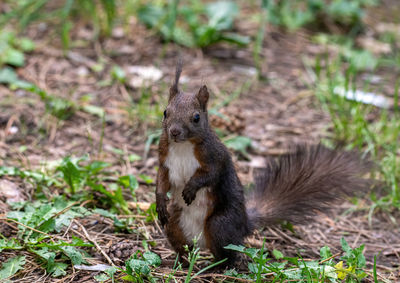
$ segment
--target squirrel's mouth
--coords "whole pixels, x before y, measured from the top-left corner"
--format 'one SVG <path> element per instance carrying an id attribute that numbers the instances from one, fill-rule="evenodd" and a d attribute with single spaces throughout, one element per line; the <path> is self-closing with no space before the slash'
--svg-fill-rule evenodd
<path id="1" fill-rule="evenodd" d="M 177 138 L 173 138 L 173 141 L 176 143 L 184 142 L 185 140 L 186 139 Z"/>
<path id="2" fill-rule="evenodd" d="M 177 143 L 181 143 L 187 141 L 187 139 L 186 135 L 182 134 L 174 136 L 172 135 L 168 135 L 169 140 L 174 142 Z"/>

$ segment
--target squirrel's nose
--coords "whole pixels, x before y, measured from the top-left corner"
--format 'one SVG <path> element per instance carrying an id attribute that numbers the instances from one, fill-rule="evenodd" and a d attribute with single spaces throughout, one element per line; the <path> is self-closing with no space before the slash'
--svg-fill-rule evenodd
<path id="1" fill-rule="evenodd" d="M 180 135 L 181 133 L 181 131 L 180 130 L 176 128 L 172 128 L 170 131 L 171 135 L 174 137 L 176 137 Z"/>

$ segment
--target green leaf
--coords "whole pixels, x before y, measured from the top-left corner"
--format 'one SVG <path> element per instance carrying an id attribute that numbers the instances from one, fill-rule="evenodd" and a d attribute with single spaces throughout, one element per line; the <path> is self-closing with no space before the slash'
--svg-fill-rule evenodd
<path id="1" fill-rule="evenodd" d="M 140 174 L 139 177 L 147 184 L 151 184 L 155 181 L 149 176 L 144 174 Z"/>
<path id="2" fill-rule="evenodd" d="M 137 282 L 137 280 L 135 276 L 130 275 L 126 275 L 126 276 L 121 277 L 122 280 L 130 282 Z"/>
<path id="3" fill-rule="evenodd" d="M 272 253 L 274 257 L 278 260 L 284 258 L 283 253 L 278 250 L 274 249 Z"/>
<path id="4" fill-rule="evenodd" d="M 6 175 L 15 176 L 20 174 L 20 172 L 18 168 L 14 167 L 0 166 L 0 176 Z M 1 71 L 0 69 L 0 75 L 1 73 L 2 69 Z"/>
<path id="5" fill-rule="evenodd" d="M 6 51 L 5 59 L 5 63 L 18 67 L 23 66 L 25 61 L 24 56 L 24 54 L 20 51 L 15 49 L 11 49 L 11 48 Z"/>
<path id="6" fill-rule="evenodd" d="M 141 156 L 140 156 L 136 154 L 130 154 L 128 158 L 130 162 L 140 161 L 142 159 Z"/>
<path id="7" fill-rule="evenodd" d="M 114 80 L 116 80 L 121 83 L 125 83 L 126 79 L 126 74 L 124 70 L 120 67 L 118 66 L 114 66 L 111 71 L 111 75 Z"/>
<path id="8" fill-rule="evenodd" d="M 105 217 L 111 218 L 112 219 L 117 217 L 116 215 L 106 210 L 98 208 L 94 209 L 93 208 L 93 213 L 101 215 Z"/>
<path id="9" fill-rule="evenodd" d="M 88 171 L 88 173 L 91 175 L 95 175 L 97 174 L 104 169 L 110 166 L 110 164 L 106 162 L 98 161 L 94 161 L 84 168 Z"/>
<path id="10" fill-rule="evenodd" d="M 124 156 L 122 155 L 126 155 L 125 154 L 124 150 L 117 148 L 115 148 L 111 147 L 110 150 L 111 151 L 116 154 L 119 155 Z"/>
<path id="11" fill-rule="evenodd" d="M 247 153 L 246 151 L 251 145 L 252 140 L 250 138 L 242 136 L 235 136 L 237 137 L 230 138 L 224 141 L 225 145 L 229 148 L 239 152 L 245 155 L 246 157 Z"/>
<path id="12" fill-rule="evenodd" d="M 47 247 L 44 247 L 44 248 L 33 250 L 32 252 L 43 258 L 45 260 L 50 262 L 54 261 L 54 259 L 56 255 L 54 252 L 50 252 Z"/>
<path id="13" fill-rule="evenodd" d="M 128 270 L 128 266 L 132 272 L 133 271 L 137 274 L 143 275 L 147 275 L 150 273 L 150 269 L 148 264 L 146 261 L 138 259 L 131 259 L 126 262 L 127 271 Z M 128 275 L 135 275 L 132 273 Z"/>
<path id="14" fill-rule="evenodd" d="M 214 27 L 210 26 L 200 26 L 196 31 L 196 44 L 201 47 L 204 47 L 216 42 L 220 39 L 220 34 Z"/>
<path id="15" fill-rule="evenodd" d="M 1 238 L 0 241 L 0 252 L 4 251 L 2 250 L 10 249 L 15 250 L 22 249 L 23 247 L 18 241 L 17 239 L 13 238 L 8 239 L 6 238 Z"/>
<path id="16" fill-rule="evenodd" d="M 344 238 L 343 236 L 341 239 L 341 244 L 343 251 L 344 251 L 349 254 L 353 251 L 352 250 L 345 239 Z"/>
<path id="17" fill-rule="evenodd" d="M 83 258 L 81 253 L 74 247 L 70 246 L 66 246 L 68 247 L 62 247 L 61 249 L 70 259 L 73 265 L 79 265 L 83 262 Z"/>
<path id="18" fill-rule="evenodd" d="M 225 275 L 238 278 L 246 279 L 250 281 L 251 281 L 252 278 L 251 275 L 246 274 L 242 273 L 238 273 L 235 269 L 232 269 L 225 271 L 224 275 Z"/>
<path id="19" fill-rule="evenodd" d="M 155 27 L 163 17 L 165 14 L 162 8 L 151 4 L 146 4 L 148 5 L 144 5 L 139 8 L 137 13 L 139 21 L 150 27 Z"/>
<path id="20" fill-rule="evenodd" d="M 105 115 L 105 110 L 103 108 L 93 105 L 84 105 L 83 107 L 82 105 L 82 110 L 90 114 L 97 116 L 101 118 Z"/>
<path id="21" fill-rule="evenodd" d="M 250 257 L 250 258 L 255 259 L 258 255 L 260 250 L 255 248 L 247 248 L 244 253 Z"/>
<path id="22" fill-rule="evenodd" d="M 343 55 L 346 60 L 349 61 L 352 66 L 357 70 L 363 71 L 366 70 L 371 70 L 375 69 L 378 63 L 378 61 L 374 55 L 370 52 L 367 50 L 357 50 L 349 48 L 345 48 L 343 51 Z"/>
<path id="23" fill-rule="evenodd" d="M 137 180 L 133 175 L 129 174 L 129 175 L 122 176 L 118 178 L 119 183 L 123 186 L 130 189 L 132 195 L 134 195 L 135 191 L 139 186 L 139 184 Z"/>
<path id="24" fill-rule="evenodd" d="M 146 222 L 154 222 L 157 216 L 156 207 L 156 203 L 152 203 L 148 209 L 147 209 L 145 213 L 146 217 Z"/>
<path id="25" fill-rule="evenodd" d="M 74 207 L 59 216 L 55 219 L 55 229 L 58 233 L 59 232 L 65 227 L 69 226 L 70 223 L 73 218 L 82 217 L 90 215 L 91 213 L 83 207 Z"/>
<path id="26" fill-rule="evenodd" d="M 253 262 L 249 262 L 248 264 L 248 268 L 251 273 L 256 274 L 258 273 L 258 264 L 257 264 Z"/>
<path id="27" fill-rule="evenodd" d="M 48 248 L 44 246 L 44 248 L 32 250 L 30 251 L 41 257 L 46 263 L 46 270 L 54 277 L 62 276 L 66 274 L 66 273 L 65 269 L 69 266 L 67 264 L 60 262 L 55 262 L 56 253 L 52 252 L 50 252 Z"/>
<path id="28" fill-rule="evenodd" d="M 56 251 L 62 251 L 63 246 L 64 247 L 92 247 L 93 245 L 94 244 L 84 242 L 82 239 L 72 236 L 73 240 L 72 239 L 72 243 L 70 243 L 63 241 L 59 241 L 54 243 L 52 242 L 44 242 L 37 244 L 34 245 L 35 248 L 43 248 L 41 253 L 45 255 L 46 257 L 46 251 L 49 249 Z M 45 250 L 43 252 L 43 249 L 47 249 Z"/>
<path id="29" fill-rule="evenodd" d="M 236 245 L 230 244 L 227 246 L 223 248 L 227 249 L 232 250 L 240 252 L 244 252 L 246 248 L 243 246 Z"/>
<path id="30" fill-rule="evenodd" d="M 55 230 L 56 225 L 55 218 L 54 220 L 53 218 L 46 221 L 38 227 L 38 231 L 39 230 L 46 233 L 51 232 Z"/>
<path id="31" fill-rule="evenodd" d="M 46 204 L 40 203 L 40 205 L 37 209 L 33 208 L 32 212 L 34 212 L 31 219 L 29 220 L 31 224 L 37 225 L 41 224 L 43 221 L 45 222 L 51 218 L 57 211 L 57 210 L 52 204 L 44 203 Z M 31 208 L 32 207 L 28 206 L 25 208 L 25 212 L 26 211 L 30 210 Z M 49 223 L 44 226 L 48 227 L 51 227 L 51 223 Z"/>
<path id="32" fill-rule="evenodd" d="M 193 35 L 184 30 L 183 28 L 179 27 L 174 27 L 174 28 L 172 36 L 172 40 L 179 44 L 180 44 L 187 47 L 192 47 L 196 46 L 196 41 L 193 36 Z"/>
<path id="33" fill-rule="evenodd" d="M 81 169 L 78 164 L 77 160 L 73 160 L 69 157 L 65 157 L 67 158 L 64 158 L 61 164 L 57 169 L 57 171 L 62 172 L 64 181 L 68 184 L 71 189 L 71 190 L 74 194 L 78 189 L 80 189 L 84 178 L 81 173 Z"/>
<path id="34" fill-rule="evenodd" d="M 161 258 L 156 254 L 152 252 L 148 251 L 143 254 L 143 257 L 148 263 L 149 264 L 156 267 L 160 265 L 161 265 Z"/>
<path id="35" fill-rule="evenodd" d="M 235 2 L 231 1 L 220 1 L 211 3 L 206 6 L 206 13 L 209 18 L 209 26 L 214 28 L 219 31 L 229 29 L 232 27 L 234 18 L 239 12 L 238 6 Z"/>
<path id="36" fill-rule="evenodd" d="M 24 256 L 17 256 L 12 258 L 11 258 L 2 264 L 2 268 L 0 271 L 0 280 L 2 280 L 10 277 L 17 273 L 20 269 L 22 269 L 25 264 L 26 260 L 26 257 Z"/>
<path id="37" fill-rule="evenodd" d="M 10 84 L 16 82 L 18 79 L 17 75 L 13 69 L 8 67 L 7 67 L 0 69 L 0 83 L 5 84 Z"/>
<path id="38" fill-rule="evenodd" d="M 298 261 L 299 259 L 296 257 L 284 257 L 284 259 L 296 266 L 300 265 L 298 263 Z"/>
<path id="39" fill-rule="evenodd" d="M 46 110 L 51 114 L 61 120 L 66 120 L 72 116 L 75 112 L 76 110 L 75 104 L 69 100 L 58 97 L 48 96 L 46 101 L 45 102 Z"/>
<path id="40" fill-rule="evenodd" d="M 93 247 L 93 244 L 91 243 L 84 242 L 82 239 L 74 236 L 72 236 L 72 244 L 73 246 L 86 247 Z"/>
<path id="41" fill-rule="evenodd" d="M 325 277 L 328 277 L 333 279 L 337 279 L 338 275 L 337 277 L 336 269 L 334 267 L 327 265 L 323 265 L 319 273 L 321 273 L 325 275 Z"/>
<path id="42" fill-rule="evenodd" d="M 332 256 L 332 254 L 329 247 L 327 246 L 325 246 L 321 248 L 320 251 L 320 255 L 322 260 L 324 260 Z"/>
<path id="43" fill-rule="evenodd" d="M 18 46 L 22 51 L 26 52 L 33 51 L 35 47 L 35 45 L 33 41 L 27 38 L 20 38 L 22 39 L 18 40 Z"/>
<path id="44" fill-rule="evenodd" d="M 106 28 L 108 33 L 112 27 L 117 11 L 117 4 L 115 0 L 101 0 L 102 5 L 104 10 L 106 14 L 107 24 Z"/>
<path id="45" fill-rule="evenodd" d="M 360 9 L 360 4 L 355 1 L 351 1 L 335 0 L 337 1 L 332 1 L 327 8 L 327 13 L 335 19 L 339 20 L 342 22 L 349 24 L 356 22 L 360 20 L 363 14 L 363 12 L 361 8 Z"/>
<path id="46" fill-rule="evenodd" d="M 21 211 L 11 211 L 7 213 L 7 218 L 13 219 L 18 221 L 20 222 L 24 221 L 23 220 L 28 214 L 25 213 Z"/>
<path id="47" fill-rule="evenodd" d="M 232 43 L 242 46 L 245 46 L 249 44 L 251 40 L 250 39 L 248 36 L 244 36 L 236 33 L 226 33 L 228 32 L 221 34 L 221 40 L 223 40 Z"/>
<path id="48" fill-rule="evenodd" d="M 60 262 L 55 262 L 49 269 L 48 267 L 48 272 L 50 272 L 51 273 L 53 277 L 57 277 L 66 275 L 66 270 L 68 266 L 68 264 Z"/>
<path id="49" fill-rule="evenodd" d="M 18 176 L 22 178 L 27 178 L 32 179 L 37 183 L 44 182 L 48 184 L 46 185 L 58 184 L 58 182 L 55 178 L 49 177 L 42 173 L 38 172 L 34 172 L 26 170 L 22 171 L 19 169 L 15 167 L 0 166 L 0 176 L 6 175 L 13 176 Z"/>
<path id="50" fill-rule="evenodd" d="M 108 274 L 102 273 L 100 274 L 99 274 L 95 276 L 94 275 L 94 279 L 98 282 L 103 282 L 108 280 L 109 278 L 110 280 L 110 276 L 106 275 Z"/>
<path id="51" fill-rule="evenodd" d="M 104 272 L 112 278 L 114 277 L 114 275 L 118 270 L 116 267 L 112 266 L 108 268 L 104 271 Z"/>
<path id="52" fill-rule="evenodd" d="M 96 184 L 92 182 L 88 181 L 88 186 L 89 186 L 94 190 L 99 192 L 103 194 L 107 197 L 112 200 L 115 200 L 115 195 L 110 192 L 101 184 Z"/>
<path id="53" fill-rule="evenodd" d="M 364 248 L 364 245 L 363 245 L 360 247 L 361 249 L 358 254 L 357 257 L 358 267 L 361 268 L 365 267 L 366 265 L 366 260 L 364 254 L 362 252 Z"/>
<path id="54" fill-rule="evenodd" d="M 121 187 L 118 187 L 114 192 L 114 194 L 113 199 L 119 203 L 120 205 L 124 205 L 126 201 L 125 201 L 122 191 Z"/>

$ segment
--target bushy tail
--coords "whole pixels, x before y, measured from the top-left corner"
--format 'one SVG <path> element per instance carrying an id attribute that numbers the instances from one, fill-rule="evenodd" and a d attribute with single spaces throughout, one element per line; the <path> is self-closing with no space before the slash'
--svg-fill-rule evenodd
<path id="1" fill-rule="evenodd" d="M 255 188 L 248 196 L 246 202 L 246 209 L 253 228 L 264 227 L 286 220 L 296 224 L 304 223 L 312 217 L 318 211 L 324 212 L 330 208 L 333 202 L 347 195 L 352 195 L 368 188 L 368 181 L 361 177 L 369 170 L 370 165 L 364 162 L 354 153 L 330 150 L 320 145 L 314 146 L 296 146 L 294 153 L 282 156 L 277 160 L 272 160 L 255 178 Z"/>

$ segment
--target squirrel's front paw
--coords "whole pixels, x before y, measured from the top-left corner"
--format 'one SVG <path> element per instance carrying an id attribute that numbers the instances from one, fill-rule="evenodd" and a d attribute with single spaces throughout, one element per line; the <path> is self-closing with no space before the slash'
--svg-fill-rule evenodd
<path id="1" fill-rule="evenodd" d="M 156 203 L 156 210 L 158 215 L 158 219 L 160 220 L 162 226 L 163 226 L 168 223 L 169 214 L 168 213 L 167 209 L 167 205 L 166 201 L 164 197 L 158 197 Z"/>
<path id="2" fill-rule="evenodd" d="M 196 190 L 188 186 L 186 186 L 183 191 L 182 194 L 182 196 L 186 204 L 189 205 L 192 203 L 196 196 Z"/>
<path id="3" fill-rule="evenodd" d="M 158 215 L 158 219 L 160 220 L 162 226 L 163 226 L 168 223 L 168 220 L 169 216 L 167 210 L 166 205 L 157 205 L 156 210 Z"/>

